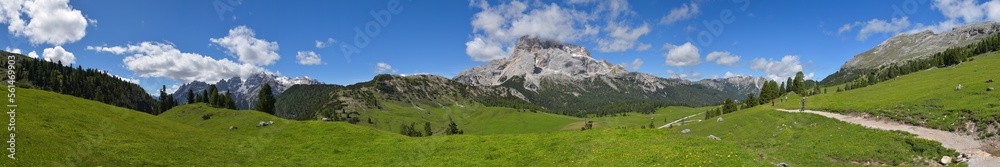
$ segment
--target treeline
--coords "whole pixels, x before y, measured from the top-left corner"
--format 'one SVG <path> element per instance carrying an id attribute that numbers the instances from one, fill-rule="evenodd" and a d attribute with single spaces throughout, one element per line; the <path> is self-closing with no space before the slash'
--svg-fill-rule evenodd
<path id="1" fill-rule="evenodd" d="M 862 70 L 844 71 L 840 71 L 830 76 L 842 76 L 849 79 L 839 79 L 847 82 L 824 83 L 828 85 L 833 85 L 841 83 L 847 83 L 843 89 L 838 88 L 838 90 L 850 90 L 865 87 L 903 75 L 932 68 L 941 68 L 959 64 L 963 62 L 968 61 L 973 57 L 983 54 L 1000 50 L 1000 34 L 994 34 L 978 42 L 964 46 L 958 47 L 953 47 L 937 53 L 925 58 L 907 61 L 902 63 L 894 63 L 876 68 Z M 845 73 L 860 73 L 855 77 L 847 77 Z"/>
<path id="2" fill-rule="evenodd" d="M 768 80 L 762 85 L 761 90 L 758 94 L 749 93 L 743 102 L 738 102 L 729 98 L 720 103 L 721 107 L 706 111 L 705 119 L 707 119 L 721 115 L 731 113 L 739 110 L 742 108 L 749 108 L 768 103 L 779 101 L 782 96 L 788 93 L 793 92 L 800 95 L 807 96 L 818 94 L 824 92 L 820 90 L 818 84 L 814 81 L 805 79 L 804 73 L 800 71 L 795 74 L 794 78 L 790 77 L 783 83 L 779 83 L 776 81 Z"/>
<path id="3" fill-rule="evenodd" d="M 23 55 L 0 51 L 5 59 L 12 55 L 16 58 L 15 65 L 14 74 L 16 82 L 16 86 L 55 92 L 100 102 L 156 115 L 163 112 L 158 107 L 156 101 L 137 84 L 129 82 L 96 69 L 84 69 L 78 65 L 75 69 L 71 66 L 65 66 L 60 62 L 50 62 L 28 57 Z M 2 66 L 7 68 L 9 61 L 3 61 Z M 5 75 L 5 80 L 10 80 L 9 75 Z"/>
<path id="4" fill-rule="evenodd" d="M 400 134 L 412 137 L 433 136 L 433 130 L 430 122 L 424 122 L 423 133 L 417 130 L 415 122 L 411 122 L 408 126 L 405 122 L 402 122 L 400 130 Z M 458 125 L 449 116 L 449 121 L 447 129 L 445 130 L 445 134 L 448 135 L 464 134 L 464 131 L 458 128 Z"/>

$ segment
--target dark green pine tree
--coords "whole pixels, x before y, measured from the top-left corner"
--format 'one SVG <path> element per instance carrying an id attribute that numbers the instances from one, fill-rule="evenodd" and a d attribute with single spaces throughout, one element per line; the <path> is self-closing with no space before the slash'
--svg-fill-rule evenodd
<path id="1" fill-rule="evenodd" d="M 227 90 L 224 96 L 225 97 L 224 99 L 226 103 L 225 104 L 225 105 L 227 109 L 231 109 L 235 110 L 236 109 L 236 105 L 233 99 L 232 98 L 232 94 Z"/>
<path id="2" fill-rule="evenodd" d="M 200 101 L 207 104 L 209 101 L 208 90 L 203 90 L 202 94 L 200 95 L 203 100 L 204 101 Z"/>
<path id="3" fill-rule="evenodd" d="M 218 96 L 218 90 L 215 84 L 211 84 L 208 91 L 208 102 L 211 106 L 215 106 L 218 107 L 219 105 L 218 100 L 220 99 Z"/>
<path id="4" fill-rule="evenodd" d="M 191 104 L 195 103 L 196 97 L 194 95 L 192 90 L 190 88 L 187 94 L 187 104 Z"/>
<path id="5" fill-rule="evenodd" d="M 203 103 L 205 101 L 202 95 L 200 94 L 194 95 L 195 97 L 195 103 Z"/>
<path id="6" fill-rule="evenodd" d="M 157 115 L 164 112 L 164 111 L 168 110 L 169 106 L 168 95 L 167 96 L 165 85 L 163 85 L 159 93 L 160 93 L 159 96 L 158 100 L 159 102 L 159 108 L 157 112 L 153 115 Z"/>
<path id="7" fill-rule="evenodd" d="M 262 88 L 258 94 L 258 103 L 256 107 L 256 110 L 260 111 L 274 115 L 274 105 L 276 100 L 272 94 L 271 88 L 268 84 L 264 84 L 263 88 Z"/>

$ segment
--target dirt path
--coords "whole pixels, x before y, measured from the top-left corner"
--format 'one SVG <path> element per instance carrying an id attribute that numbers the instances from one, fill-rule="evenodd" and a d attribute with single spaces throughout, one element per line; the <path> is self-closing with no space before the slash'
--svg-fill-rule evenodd
<path id="1" fill-rule="evenodd" d="M 678 123 L 680 121 L 685 120 L 692 117 L 702 114 L 703 113 L 697 113 L 699 114 L 695 114 L 681 118 L 669 123 L 659 127 L 656 129 L 661 129 L 667 127 L 672 124 Z"/>
<path id="2" fill-rule="evenodd" d="M 905 131 L 916 135 L 921 138 L 937 141 L 942 143 L 944 147 L 955 149 L 956 151 L 970 155 L 971 159 L 968 163 L 971 166 L 997 166 L 1000 162 L 1000 157 L 993 156 L 983 150 L 983 144 L 979 141 L 975 140 L 973 136 L 964 135 L 955 133 L 921 127 L 888 122 L 877 121 L 863 118 L 819 111 L 806 110 L 801 112 L 810 113 L 836 119 L 847 122 L 861 125 L 870 128 L 886 130 L 896 130 Z M 794 110 L 776 109 L 787 112 L 800 112 L 799 110 Z"/>

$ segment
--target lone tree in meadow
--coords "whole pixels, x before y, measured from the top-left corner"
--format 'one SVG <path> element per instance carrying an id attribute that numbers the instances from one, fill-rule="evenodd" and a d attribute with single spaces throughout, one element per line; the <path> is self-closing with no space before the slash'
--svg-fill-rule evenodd
<path id="1" fill-rule="evenodd" d="M 264 87 L 262 88 L 258 94 L 258 103 L 256 106 L 256 110 L 264 112 L 270 114 L 274 115 L 274 105 L 276 101 L 273 95 L 272 94 L 271 88 L 268 84 L 264 84 Z"/>

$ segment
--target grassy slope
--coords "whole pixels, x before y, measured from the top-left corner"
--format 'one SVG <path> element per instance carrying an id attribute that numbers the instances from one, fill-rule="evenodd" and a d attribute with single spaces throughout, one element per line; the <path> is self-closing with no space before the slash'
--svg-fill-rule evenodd
<path id="1" fill-rule="evenodd" d="M 738 164 L 755 166 L 764 165 L 748 151 L 729 143 L 653 130 L 618 130 L 610 129 L 593 131 L 495 135 L 467 135 L 412 138 L 367 127 L 338 122 L 302 121 L 285 120 L 254 111 L 240 111 L 210 108 L 201 104 L 178 106 L 159 117 L 74 97 L 30 89 L 19 89 L 18 137 L 18 159 L 14 161 L 0 161 L 0 166 L 55 166 L 70 165 L 93 166 L 219 166 L 272 165 L 307 166 L 350 165 L 379 166 L 421 165 L 428 166 L 451 165 L 467 166 L 487 164 L 495 164 L 507 166 L 540 165 L 648 166 L 652 164 L 675 166 L 681 164 L 719 166 Z M 274 120 L 275 126 L 260 128 L 252 127 L 261 120 Z M 203 120 L 202 115 L 213 114 L 209 120 Z M 228 126 L 238 126 L 239 130 L 228 130 Z"/>
<path id="2" fill-rule="evenodd" d="M 649 126 L 651 116 L 653 119 L 654 126 L 658 127 L 678 119 L 695 114 L 703 113 L 718 106 L 714 106 L 695 108 L 679 106 L 669 106 L 671 107 L 658 108 L 656 112 L 652 114 L 644 114 L 632 112 L 627 114 L 626 116 L 612 116 L 593 118 L 589 120 L 595 121 L 595 128 L 638 128 L 642 126 Z M 704 119 L 704 115 L 700 115 L 690 118 L 692 120 Z M 580 127 L 576 127 L 577 131 Z"/>
<path id="3" fill-rule="evenodd" d="M 441 107 L 423 105 L 419 109 L 408 104 L 385 102 L 386 110 L 369 110 L 362 113 L 360 125 L 365 125 L 392 132 L 398 132 L 402 123 L 417 123 L 417 129 L 423 133 L 424 122 L 430 122 L 435 134 L 443 134 L 451 117 L 466 134 L 499 134 L 522 133 L 552 132 L 558 131 L 568 124 L 583 119 L 541 112 L 534 113 L 526 110 L 498 107 L 488 107 L 477 104 L 449 105 Z M 368 117 L 372 119 L 375 124 L 367 123 Z"/>
<path id="4" fill-rule="evenodd" d="M 710 135 L 714 135 L 731 144 L 739 145 L 765 158 L 767 162 L 775 163 L 784 162 L 792 166 L 851 166 L 870 162 L 893 165 L 924 165 L 923 161 L 913 161 L 917 157 L 939 157 L 944 154 L 955 155 L 954 151 L 945 149 L 937 142 L 916 138 L 904 132 L 875 130 L 811 114 L 780 112 L 769 106 L 760 106 L 723 115 L 724 120 L 720 123 L 715 120 L 690 123 L 684 126 L 673 127 L 667 131 L 684 136 L 704 137 Z M 690 133 L 685 134 L 679 133 L 684 129 L 691 129 Z"/>
<path id="5" fill-rule="evenodd" d="M 817 110 L 823 110 L 835 112 L 864 112 L 879 116 L 888 117 L 917 125 L 946 130 L 965 130 L 964 123 L 970 120 L 977 122 L 980 136 L 991 136 L 985 130 L 987 124 L 1000 120 L 1000 91 L 986 92 L 987 87 L 1000 88 L 1000 82 L 988 83 L 984 81 L 991 79 L 1000 81 L 1000 52 L 994 52 L 974 58 L 975 60 L 951 67 L 922 71 L 899 77 L 895 80 L 891 80 L 867 87 L 843 92 L 835 92 L 836 88 L 841 86 L 829 87 L 829 93 L 810 97 L 807 101 L 807 108 Z M 783 108 L 799 108 L 799 100 L 790 100 L 779 105 Z M 960 91 L 952 90 L 959 84 L 964 88 Z"/>

